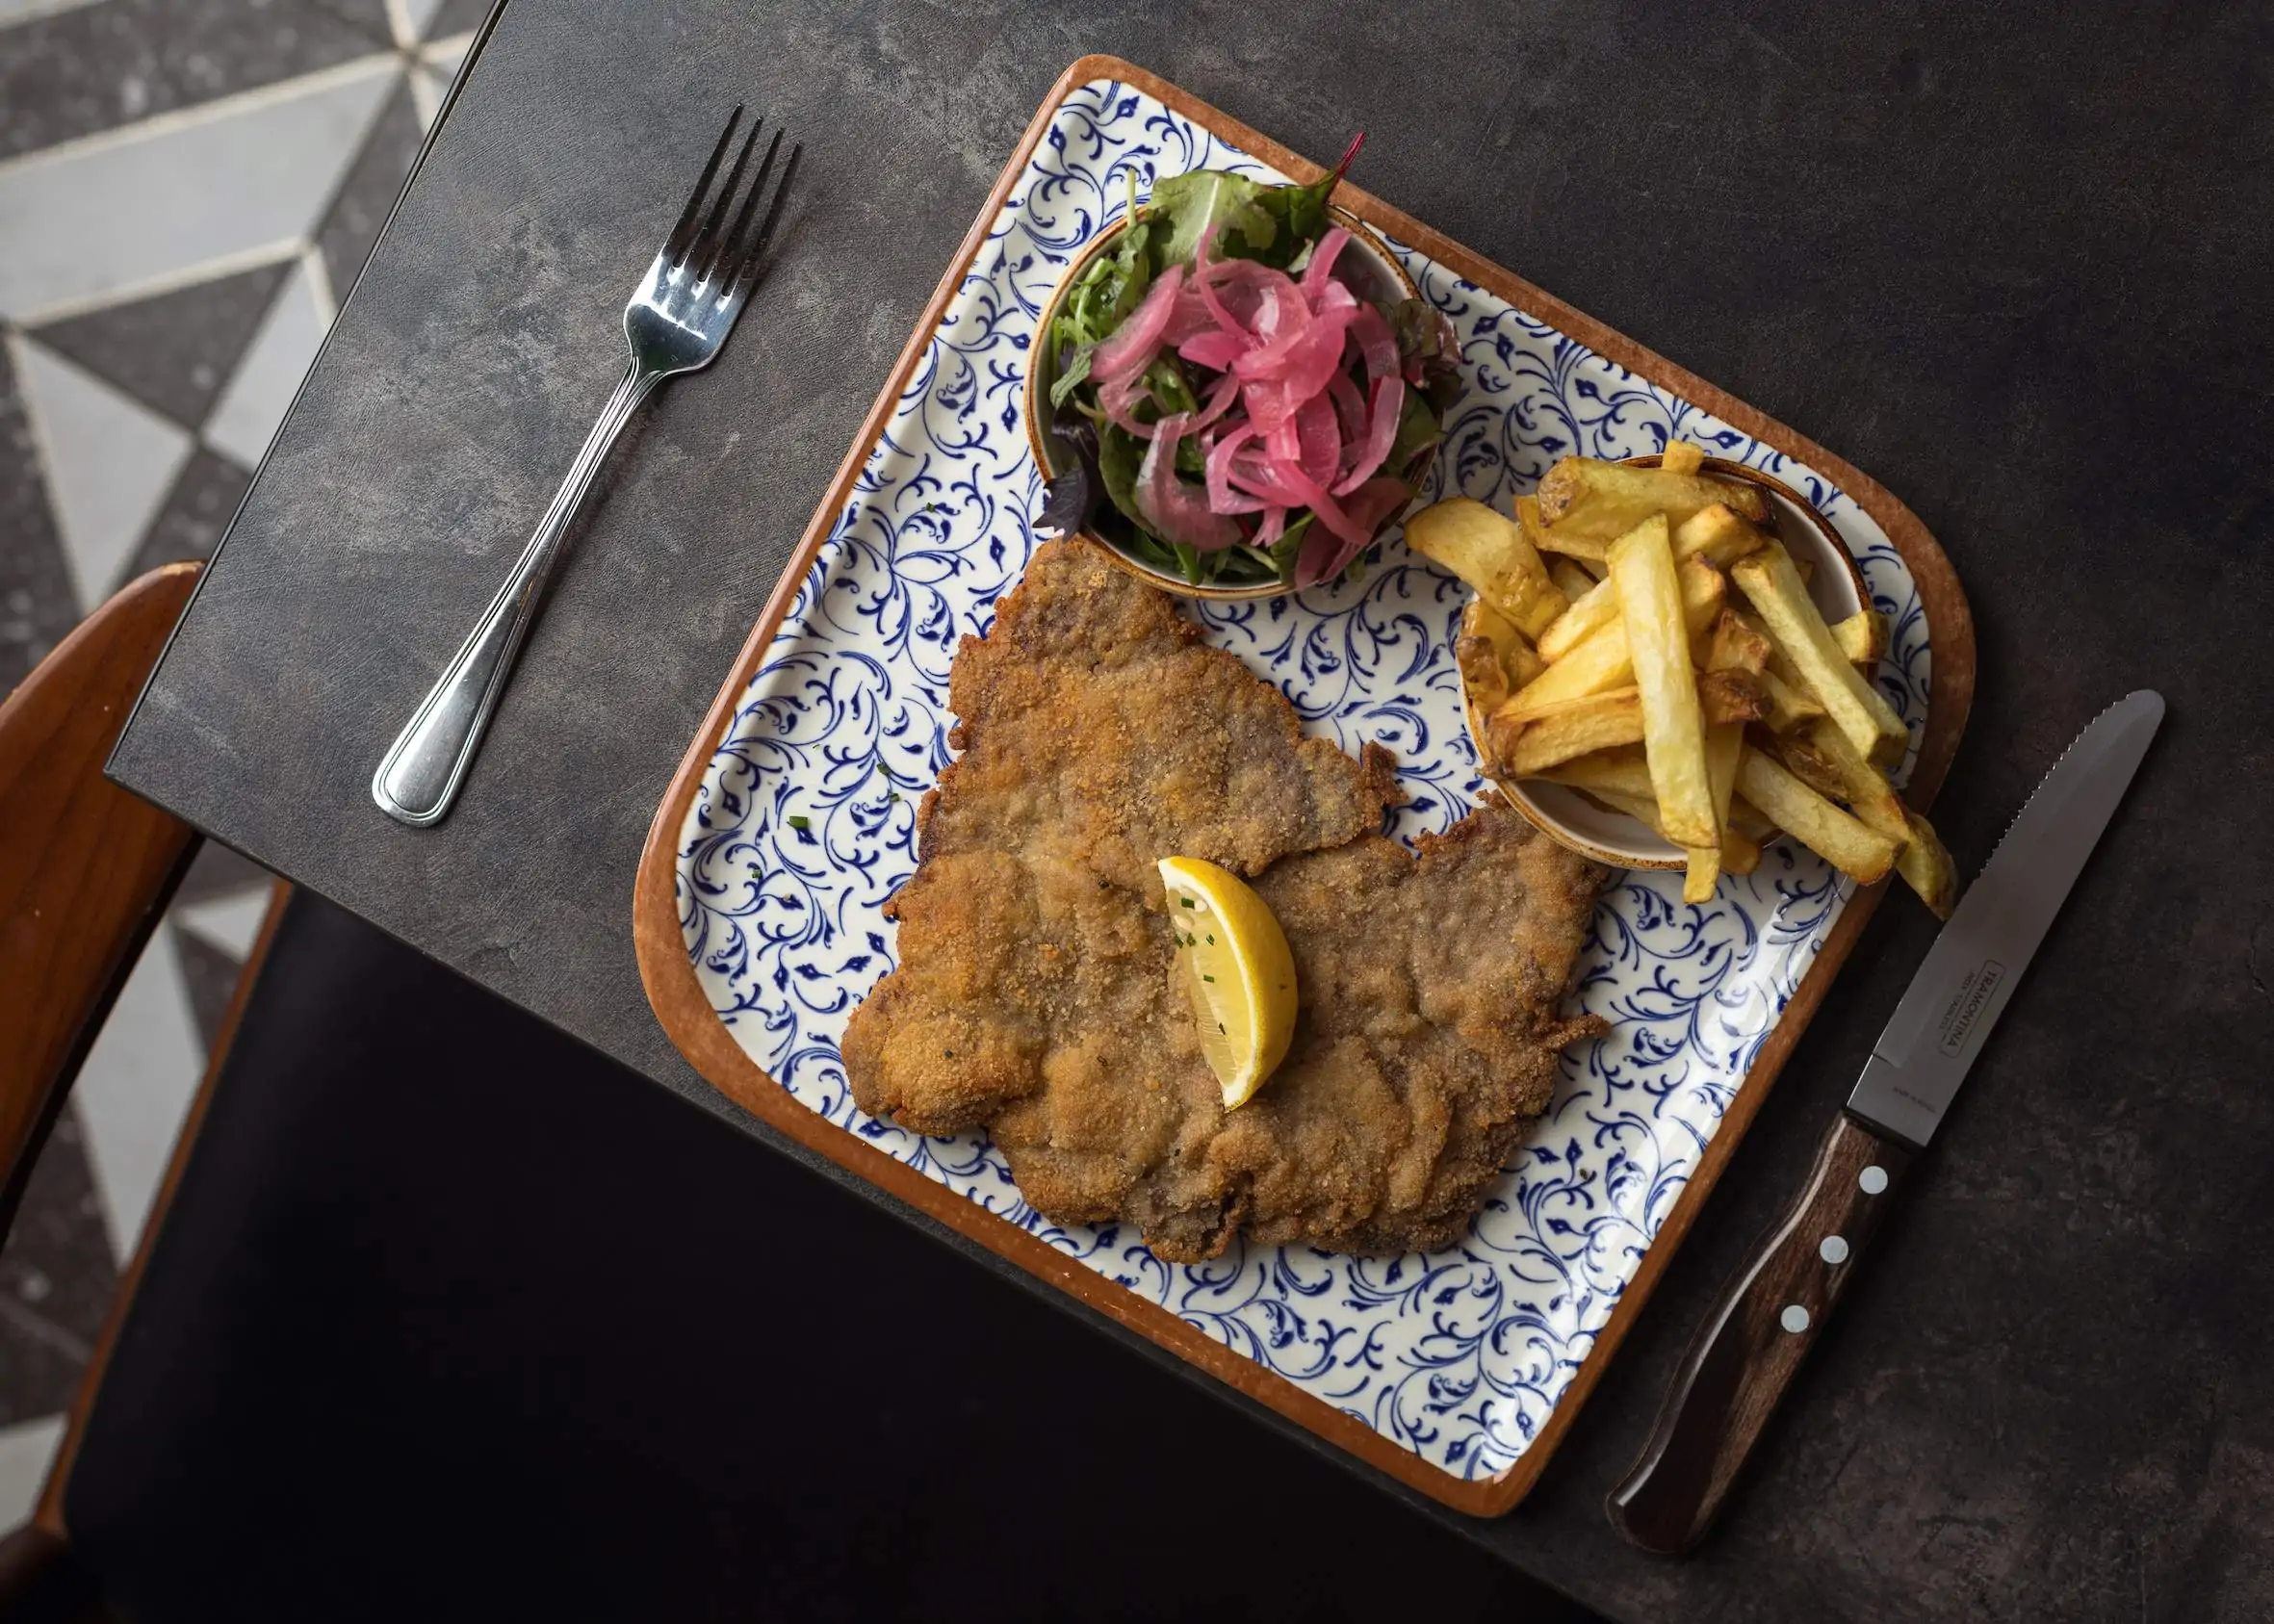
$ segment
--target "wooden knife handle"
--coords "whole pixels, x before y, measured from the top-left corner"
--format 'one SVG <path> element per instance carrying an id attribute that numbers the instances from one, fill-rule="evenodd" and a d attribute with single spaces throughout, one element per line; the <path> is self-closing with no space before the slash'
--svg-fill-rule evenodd
<path id="1" fill-rule="evenodd" d="M 1633 1468 L 1606 1502 L 1607 1516 L 1623 1536 L 1645 1550 L 1670 1555 L 1687 1550 L 1705 1534 L 1758 1436 L 1880 1223 L 1914 1152 L 1900 1142 L 1881 1137 L 1843 1111 L 1830 1126 L 1798 1200 L 1769 1231 L 1752 1261 L 1737 1272 L 1701 1326 L 1672 1383 L 1656 1426 Z"/>

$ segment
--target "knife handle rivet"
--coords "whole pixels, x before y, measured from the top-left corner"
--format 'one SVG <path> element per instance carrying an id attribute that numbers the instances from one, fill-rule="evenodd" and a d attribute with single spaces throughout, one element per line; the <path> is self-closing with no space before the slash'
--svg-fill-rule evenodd
<path id="1" fill-rule="evenodd" d="M 1779 1317 L 1779 1323 L 1785 1331 L 1796 1334 L 1806 1330 L 1810 1323 L 1810 1315 L 1805 1307 L 1796 1302 L 1783 1307 Z"/>
<path id="2" fill-rule="evenodd" d="M 1843 1236 L 1832 1235 L 1824 1238 L 1820 1244 L 1819 1250 L 1821 1257 L 1828 1264 L 1838 1265 L 1846 1261 L 1849 1254 L 1849 1246 Z"/>
<path id="3" fill-rule="evenodd" d="M 1875 1164 L 1863 1169 L 1858 1177 L 1859 1188 L 1866 1194 L 1874 1196 L 1884 1192 L 1889 1185 L 1889 1176 L 1885 1169 Z"/>

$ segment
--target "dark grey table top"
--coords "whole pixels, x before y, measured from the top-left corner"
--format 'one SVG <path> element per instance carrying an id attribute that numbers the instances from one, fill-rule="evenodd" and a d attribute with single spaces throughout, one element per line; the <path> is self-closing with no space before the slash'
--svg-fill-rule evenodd
<path id="1" fill-rule="evenodd" d="M 2173 714 L 2138 786 L 1886 1240 L 1770 1435 L 1761 1469 L 1701 1557 L 1667 1564 L 1619 1546 L 1599 1513 L 1709 1293 L 1789 1190 L 1931 933 L 1899 897 L 1876 919 L 1656 1299 L 1527 1506 L 1472 1536 L 1609 1613 L 1660 1619 L 2262 1617 L 2274 1604 L 2274 1201 L 2269 818 L 2274 603 L 2274 26 L 2264 9 L 1786 5 L 1732 11 L 1641 6 L 1093 8 L 511 0 L 354 295 L 115 760 L 122 781 L 672 1088 L 730 1115 L 665 1043 L 641 995 L 627 924 L 636 854 L 675 763 L 924 300 L 1038 100 L 1066 64 L 1091 49 L 1124 54 L 1312 155 L 1367 127 L 1366 187 L 1829 445 L 1891 486 L 1937 531 L 1969 586 L 1980 635 L 1980 695 L 1937 820 L 1971 865 L 2076 728 L 2131 686 L 2161 687 Z M 724 106 L 745 96 L 809 140 L 807 179 L 776 280 L 717 369 L 665 392 L 619 455 L 455 814 L 434 833 L 407 832 L 372 809 L 371 768 L 518 548 L 622 364 L 616 312 Z"/>

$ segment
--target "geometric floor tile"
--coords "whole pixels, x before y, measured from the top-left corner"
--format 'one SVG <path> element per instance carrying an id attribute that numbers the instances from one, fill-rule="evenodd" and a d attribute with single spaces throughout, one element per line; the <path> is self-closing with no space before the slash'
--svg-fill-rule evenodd
<path id="1" fill-rule="evenodd" d="M 171 932 L 192 1018 L 201 1045 L 210 1055 L 219 1040 L 242 975 L 242 963 L 209 942 L 181 929 L 172 921 L 162 928 Z"/>
<path id="2" fill-rule="evenodd" d="M 115 1293 L 117 1273 L 85 1151 L 84 1135 L 75 1111 L 66 1104 L 33 1169 L 5 1249 L 0 1250 L 0 1427 L 66 1407 L 76 1393 Z"/>
<path id="3" fill-rule="evenodd" d="M 175 925 L 242 964 L 248 958 L 271 903 L 271 887 L 264 883 L 250 889 L 177 907 L 173 914 Z"/>
<path id="4" fill-rule="evenodd" d="M 289 262 L 280 262 L 29 329 L 43 346 L 71 359 L 182 425 L 194 428 L 204 421 L 289 271 Z"/>
<path id="5" fill-rule="evenodd" d="M 13 685 L 129 573 L 215 551 L 344 294 L 360 271 L 489 0 L 0 0 L 0 693 Z M 223 847 L 202 849 L 93 1044 L 0 1248 L 0 1529 L 28 1506 L 117 1287 L 117 1268 L 136 1244 L 271 891 L 271 876 Z"/>
<path id="6" fill-rule="evenodd" d="M 122 579 L 131 579 L 160 565 L 183 559 L 210 559 L 251 483 L 251 475 L 229 459 L 200 446 L 194 451 L 149 526 Z"/>
<path id="7" fill-rule="evenodd" d="M 31 151 L 325 68 L 392 45 L 381 0 L 104 0 L 9 28 L 0 57 L 0 156 Z"/>
<path id="8" fill-rule="evenodd" d="M 202 429 L 205 442 L 248 470 L 258 466 L 321 347 L 332 314 L 327 291 L 320 289 L 310 268 L 312 250 L 294 264 Z"/>
<path id="9" fill-rule="evenodd" d="M 10 1530 L 27 1521 L 34 1510 L 65 1428 L 65 1416 L 55 1415 L 0 1430 L 0 1530 Z"/>
<path id="10" fill-rule="evenodd" d="M 92 3 L 92 0 L 0 0 L 0 29 L 52 15 Z"/>
<path id="11" fill-rule="evenodd" d="M 10 345 L 19 392 L 24 400 L 82 610 L 90 609 L 110 594 L 193 448 L 190 433 L 83 369 L 25 337 Z"/>
<path id="12" fill-rule="evenodd" d="M 33 435 L 5 346 L 0 346 L 0 693 L 13 688 L 76 623 L 80 611 L 47 496 Z"/>
<path id="13" fill-rule="evenodd" d="M 0 317 L 24 323 L 172 286 L 280 254 L 310 235 L 389 91 L 401 81 L 401 59 L 393 51 L 0 164 Z"/>
<path id="14" fill-rule="evenodd" d="M 168 931 L 154 932 L 89 1054 L 72 1091 L 114 1257 L 122 1261 L 131 1255 L 163 1177 L 176 1135 L 204 1070 L 206 1053 L 194 1017 L 175 943 Z"/>
<path id="15" fill-rule="evenodd" d="M 407 85 L 396 87 L 384 105 L 358 158 L 338 188 L 328 213 L 315 237 L 325 258 L 336 298 L 345 299 L 363 267 L 388 215 L 401 195 L 405 178 L 421 148 L 425 127 Z"/>

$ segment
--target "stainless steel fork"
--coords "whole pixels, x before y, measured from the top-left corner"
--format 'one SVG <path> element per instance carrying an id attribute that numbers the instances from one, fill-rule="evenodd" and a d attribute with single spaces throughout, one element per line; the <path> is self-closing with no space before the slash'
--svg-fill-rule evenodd
<path id="1" fill-rule="evenodd" d="M 716 356 L 747 301 L 803 148 L 793 142 L 762 219 L 757 215 L 784 138 L 777 128 L 746 191 L 741 182 L 764 120 L 755 119 L 723 184 L 712 193 L 712 182 L 743 116 L 736 107 L 681 217 L 625 308 L 624 324 L 631 356 L 625 373 L 504 586 L 384 757 L 372 784 L 375 800 L 387 814 L 412 827 L 430 827 L 446 814 L 472 760 L 538 606 L 560 546 L 597 472 L 635 409 L 665 378 L 705 367 Z"/>

